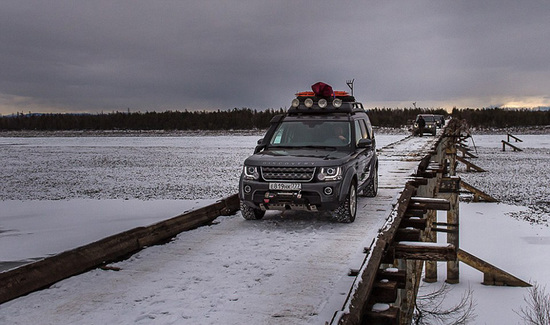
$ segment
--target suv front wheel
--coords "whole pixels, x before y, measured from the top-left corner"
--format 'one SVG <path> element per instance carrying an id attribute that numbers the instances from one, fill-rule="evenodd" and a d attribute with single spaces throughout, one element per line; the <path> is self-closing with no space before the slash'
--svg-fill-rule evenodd
<path id="1" fill-rule="evenodd" d="M 240 207 L 241 213 L 244 219 L 249 220 L 259 220 L 263 218 L 266 212 L 258 209 L 255 209 L 247 205 L 242 202 L 240 202 Z"/>
<path id="2" fill-rule="evenodd" d="M 341 204 L 338 208 L 332 211 L 331 219 L 337 222 L 346 223 L 351 223 L 355 220 L 357 209 L 357 190 L 355 182 L 352 182 L 345 200 Z"/>

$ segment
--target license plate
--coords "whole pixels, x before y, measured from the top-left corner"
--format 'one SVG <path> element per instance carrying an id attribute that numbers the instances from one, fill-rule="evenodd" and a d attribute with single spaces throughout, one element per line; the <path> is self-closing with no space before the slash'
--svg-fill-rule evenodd
<path id="1" fill-rule="evenodd" d="M 269 189 L 272 190 L 288 190 L 297 191 L 301 190 L 301 183 L 269 183 Z"/>

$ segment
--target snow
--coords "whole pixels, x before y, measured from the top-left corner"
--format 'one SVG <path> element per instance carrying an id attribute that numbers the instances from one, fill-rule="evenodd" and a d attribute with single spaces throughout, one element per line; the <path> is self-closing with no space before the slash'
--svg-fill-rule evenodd
<path id="1" fill-rule="evenodd" d="M 49 288 L 0 305 L 0 324 L 110 324 L 226 324 L 249 323 L 286 324 L 323 323 L 322 314 L 349 289 L 348 269 L 359 267 L 366 236 L 384 226 L 385 217 L 391 216 L 391 202 L 395 200 L 397 180 L 407 175 L 417 163 L 404 166 L 385 158 L 383 148 L 380 154 L 381 171 L 397 171 L 381 179 L 379 199 L 388 204 L 373 207 L 382 218 L 358 218 L 352 225 L 336 224 L 304 214 L 288 215 L 269 215 L 260 222 L 249 222 L 236 215 L 217 218 L 216 224 L 184 233 L 165 245 L 150 247 L 114 265 L 122 271 L 94 270 L 62 281 Z M 5 268 L 63 251 L 123 230 L 156 222 L 235 193 L 242 162 L 261 135 L 225 135 L 196 137 L 187 135 L 178 137 L 66 137 L 0 138 L 0 160 L 4 166 L 0 196 L 0 259 Z M 487 169 L 488 173 L 459 173 L 471 184 L 504 201 L 504 203 L 460 203 L 460 244 L 462 249 L 526 281 L 550 286 L 548 274 L 550 234 L 548 224 L 548 167 L 550 144 L 548 135 L 523 135 L 522 152 L 500 152 L 502 135 L 473 136 L 479 157 L 474 163 Z M 516 313 L 524 304 L 527 288 L 482 286 L 482 273 L 460 263 L 460 283 L 453 286 L 446 302 L 450 305 L 471 288 L 477 305 L 475 324 L 522 324 L 521 318 Z M 445 263 L 438 263 L 439 282 L 422 285 L 421 294 L 439 288 L 445 279 Z M 378 135 L 378 149 L 400 139 L 405 135 Z M 361 209 L 370 209 L 371 198 L 360 198 Z M 409 159 L 410 151 L 393 146 L 402 151 L 403 160 Z M 409 145 L 421 146 L 426 139 L 415 139 Z M 288 292 L 296 293 L 297 297 L 285 297 Z"/>

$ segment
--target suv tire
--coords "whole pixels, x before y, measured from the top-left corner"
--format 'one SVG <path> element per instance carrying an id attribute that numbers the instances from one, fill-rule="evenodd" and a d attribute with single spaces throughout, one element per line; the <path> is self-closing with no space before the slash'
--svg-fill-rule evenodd
<path id="1" fill-rule="evenodd" d="M 355 182 L 352 182 L 349 189 L 348 193 L 345 199 L 338 208 L 332 211 L 331 218 L 334 221 L 342 223 L 352 223 L 355 219 L 357 211 L 357 190 Z"/>
<path id="2" fill-rule="evenodd" d="M 249 220 L 259 220 L 263 218 L 266 212 L 258 209 L 255 209 L 247 205 L 242 202 L 240 202 L 240 207 L 241 213 L 244 219 Z"/>
<path id="3" fill-rule="evenodd" d="M 379 168 L 375 167 L 373 175 L 370 179 L 367 180 L 367 184 L 365 188 L 363 190 L 363 195 L 367 197 L 374 197 L 377 195 L 378 185 L 378 169 Z"/>

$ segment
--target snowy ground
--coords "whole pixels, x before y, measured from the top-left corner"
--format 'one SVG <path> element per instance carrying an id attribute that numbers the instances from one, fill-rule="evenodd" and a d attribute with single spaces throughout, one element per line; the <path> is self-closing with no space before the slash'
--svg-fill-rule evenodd
<path id="1" fill-rule="evenodd" d="M 6 266 L 52 254 L 119 231 L 163 219 L 235 192 L 241 163 L 252 150 L 259 135 L 219 135 L 200 137 L 112 137 L 0 138 L 0 158 L 4 167 L 0 195 L 0 259 Z M 281 306 L 279 313 L 265 315 L 272 324 L 300 324 L 311 320 L 318 309 L 307 309 L 326 302 L 323 297 L 330 295 L 325 286 L 300 288 L 300 283 L 286 283 L 280 272 L 297 261 L 301 261 L 302 269 L 306 277 L 314 276 L 311 255 L 325 261 L 328 269 L 343 256 L 322 255 L 331 239 L 338 240 L 345 226 L 299 216 L 286 220 L 276 216 L 258 224 L 247 223 L 238 216 L 220 218 L 218 225 L 195 230 L 166 245 L 148 248 L 119 265 L 128 272 L 93 271 L 61 282 L 48 289 L 0 305 L 0 323 L 13 324 L 40 323 L 53 324 L 154 323 L 158 324 L 235 323 L 247 312 L 233 307 L 247 305 L 256 313 L 269 312 L 264 306 L 291 287 L 321 298 L 298 305 Z M 545 284 L 550 281 L 546 275 L 550 234 L 548 223 L 548 167 L 544 163 L 549 157 L 548 135 L 522 136 L 524 153 L 500 152 L 501 136 L 473 136 L 480 156 L 475 163 L 490 171 L 482 174 L 462 173 L 464 179 L 507 203 L 519 205 L 477 203 L 461 204 L 461 248 L 525 280 Z M 464 288 L 472 287 L 477 304 L 475 324 L 522 324 L 516 313 L 522 305 L 527 289 L 488 287 L 480 285 L 482 274 L 461 263 L 461 280 L 449 296 L 449 303 L 461 295 Z M 198 246 L 212 265 L 221 265 L 221 270 L 206 271 L 193 266 L 206 258 L 194 251 Z M 224 245 L 243 248 L 246 258 L 228 256 L 218 249 Z M 93 284 L 105 275 L 114 283 L 107 293 Z M 395 141 L 404 135 L 378 135 L 378 148 Z M 124 285 L 137 280 L 142 284 L 131 291 L 132 303 L 119 297 L 129 289 Z M 421 289 L 427 292 L 444 281 L 444 264 L 440 264 L 440 282 Z M 360 234 L 353 234 L 344 243 L 361 246 Z M 76 302 L 69 293 L 82 289 L 87 293 Z M 188 274 L 162 274 L 163 269 L 179 269 Z M 162 263 L 153 265 L 146 261 L 161 256 Z M 271 283 L 269 292 L 262 291 L 261 282 Z M 239 280 L 228 282 L 224 280 L 224 272 Z M 157 270 L 161 277 L 150 278 L 150 269 Z M 255 273 L 253 277 L 236 274 L 243 271 Z M 228 232 L 234 233 L 229 241 L 223 235 Z M 374 227 L 369 220 L 363 220 L 365 226 Z M 249 242 L 249 238 L 264 238 L 260 241 Z M 295 318 L 309 313 L 312 318 Z M 381 195 L 391 197 L 391 193 L 382 191 Z"/>

